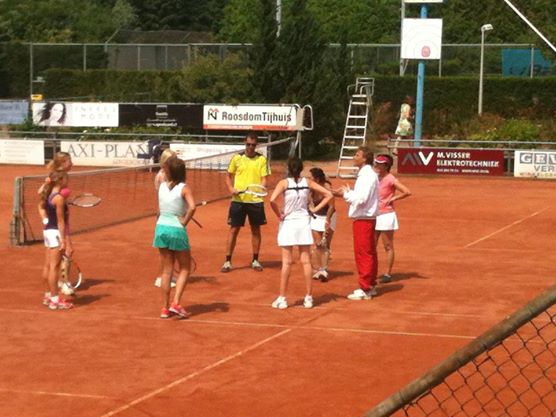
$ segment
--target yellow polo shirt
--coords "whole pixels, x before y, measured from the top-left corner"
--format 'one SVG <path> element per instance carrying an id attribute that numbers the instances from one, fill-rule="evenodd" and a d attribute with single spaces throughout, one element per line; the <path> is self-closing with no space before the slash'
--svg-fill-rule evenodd
<path id="1" fill-rule="evenodd" d="M 267 160 L 265 156 L 257 152 L 251 159 L 242 152 L 233 156 L 228 167 L 228 173 L 234 174 L 234 188 L 240 191 L 245 189 L 249 184 L 262 184 L 262 178 L 270 175 L 270 168 Z M 263 201 L 263 198 L 244 193 L 232 197 L 232 201 L 247 203 L 258 203 Z"/>

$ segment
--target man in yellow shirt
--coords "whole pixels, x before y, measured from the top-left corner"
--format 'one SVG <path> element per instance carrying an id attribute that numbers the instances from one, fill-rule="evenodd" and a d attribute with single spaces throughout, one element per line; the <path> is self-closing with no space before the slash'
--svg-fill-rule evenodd
<path id="1" fill-rule="evenodd" d="M 228 222 L 230 230 L 226 248 L 226 260 L 221 269 L 222 272 L 229 272 L 232 268 L 231 258 L 233 254 L 240 229 L 244 226 L 246 217 L 248 217 L 251 229 L 253 257 L 251 267 L 258 271 L 264 270 L 258 259 L 261 242 L 261 225 L 267 224 L 262 198 L 248 193 L 241 193 L 248 185 L 259 184 L 266 187 L 267 177 L 271 173 L 266 157 L 256 151 L 258 136 L 252 132 L 245 137 L 245 151 L 234 155 L 230 162 L 226 179 L 226 184 L 232 196 L 228 217 Z"/>

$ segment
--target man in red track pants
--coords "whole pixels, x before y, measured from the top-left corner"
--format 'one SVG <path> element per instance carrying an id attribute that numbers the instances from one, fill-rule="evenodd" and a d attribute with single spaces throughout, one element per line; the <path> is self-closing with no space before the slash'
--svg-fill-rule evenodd
<path id="1" fill-rule="evenodd" d="M 359 147 L 353 158 L 354 164 L 359 170 L 353 190 L 346 185 L 335 191 L 335 195 L 343 197 L 349 205 L 349 217 L 353 219 L 353 230 L 355 259 L 359 276 L 359 287 L 346 297 L 351 300 L 365 300 L 377 295 L 376 284 L 378 265 L 378 260 L 374 236 L 376 219 L 378 212 L 378 187 L 379 183 L 378 176 L 372 168 L 373 154 L 367 147 Z"/>

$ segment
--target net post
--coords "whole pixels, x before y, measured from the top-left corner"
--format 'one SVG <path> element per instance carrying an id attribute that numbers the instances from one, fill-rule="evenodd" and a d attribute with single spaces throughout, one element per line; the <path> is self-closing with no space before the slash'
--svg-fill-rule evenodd
<path id="1" fill-rule="evenodd" d="M 14 180 L 13 209 L 12 214 L 12 218 L 10 224 L 10 234 L 9 236 L 11 246 L 17 246 L 22 244 L 21 234 L 22 226 L 21 218 L 22 196 L 22 177 L 16 177 Z"/>

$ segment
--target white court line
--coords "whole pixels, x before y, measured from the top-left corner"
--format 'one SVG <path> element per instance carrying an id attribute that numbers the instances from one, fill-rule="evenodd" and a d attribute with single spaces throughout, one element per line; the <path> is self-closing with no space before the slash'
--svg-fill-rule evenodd
<path id="1" fill-rule="evenodd" d="M 103 415 L 100 417 L 109 417 L 126 410 L 146 400 L 172 388 L 184 382 L 236 358 L 248 352 L 257 348 L 262 345 L 291 331 L 291 329 L 286 329 L 274 335 L 264 339 L 254 344 L 243 350 L 220 360 L 197 371 L 183 377 L 173 382 L 155 390 L 126 404 Z"/>
<path id="2" fill-rule="evenodd" d="M 514 222 L 495 231 L 481 238 L 466 245 L 465 244 L 465 248 L 468 248 L 495 235 L 502 232 L 535 216 L 545 211 L 551 207 L 547 207 L 543 209 L 523 218 Z"/>
<path id="3" fill-rule="evenodd" d="M 1 392 L 31 395 L 41 395 L 56 396 L 78 398 L 103 399 L 112 399 L 113 397 L 99 395 L 81 394 L 58 392 L 36 391 L 20 390 L 8 389 L 4 389 L 0 388 L 0 392 Z"/>

